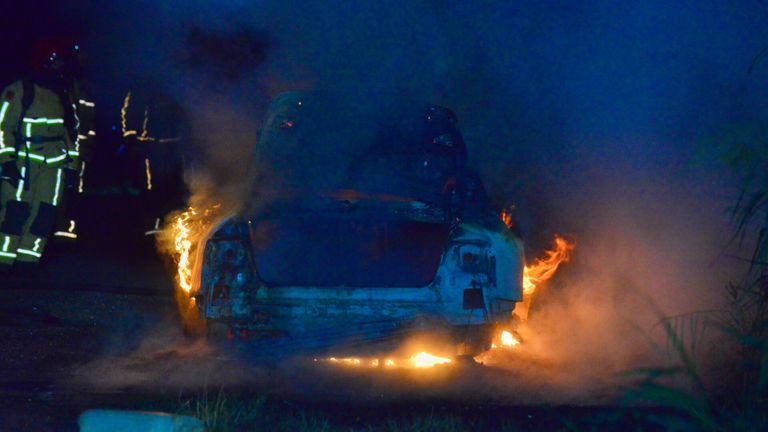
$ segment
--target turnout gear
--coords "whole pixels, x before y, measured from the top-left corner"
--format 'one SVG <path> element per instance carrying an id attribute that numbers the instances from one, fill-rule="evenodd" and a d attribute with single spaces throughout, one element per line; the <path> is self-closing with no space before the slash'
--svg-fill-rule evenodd
<path id="1" fill-rule="evenodd" d="M 65 170 L 64 189 L 59 212 L 55 225 L 54 236 L 62 239 L 77 240 L 77 211 L 80 205 L 81 198 L 85 190 L 85 181 L 86 165 L 92 156 L 95 136 L 95 103 L 90 101 L 84 88 L 84 84 L 80 81 L 75 81 L 70 92 L 70 97 L 76 121 L 76 135 L 75 144 L 77 148 L 78 159 L 71 167 Z"/>
<path id="2" fill-rule="evenodd" d="M 79 60 L 80 46 L 76 40 L 69 38 L 55 37 L 53 38 L 41 38 L 36 40 L 32 47 L 29 59 L 29 67 L 37 83 L 52 87 L 61 87 L 82 73 Z"/>
<path id="3" fill-rule="evenodd" d="M 0 166 L 0 176 L 4 180 L 8 181 L 15 187 L 21 178 L 21 174 L 17 166 L 15 161 L 7 161 Z"/>
<path id="4" fill-rule="evenodd" d="M 188 135 L 185 128 L 186 122 L 180 107 L 169 100 L 155 94 L 147 98 L 139 92 L 128 91 L 124 99 L 121 114 L 121 121 L 123 140 L 128 159 L 125 174 L 125 184 L 127 191 L 142 201 L 144 212 L 141 223 L 145 235 L 156 235 L 161 229 L 161 222 L 165 215 L 184 204 L 186 192 L 183 180 L 183 162 L 182 149 Z"/>
<path id="5" fill-rule="evenodd" d="M 21 201 L 10 201 L 5 206 L 5 215 L 0 226 L 0 232 L 17 236 L 22 236 L 24 224 L 30 216 L 30 207 L 29 203 Z M 6 252 L 8 252 L 5 246 L 1 248 Z M 7 240 L 3 239 L 3 245 L 5 245 L 6 241 Z"/>
<path id="6" fill-rule="evenodd" d="M 64 171 L 63 195 L 60 201 L 56 224 L 55 236 L 67 239 L 76 239 L 76 213 L 79 206 L 80 196 L 84 191 L 86 164 L 92 152 L 92 142 L 95 136 L 94 119 L 95 104 L 88 97 L 81 63 L 79 43 L 74 39 L 63 37 L 38 39 L 32 49 L 30 59 L 30 69 L 35 83 L 44 87 L 62 90 L 62 104 L 65 113 L 64 117 L 73 147 L 68 150 L 73 161 Z"/>
<path id="7" fill-rule="evenodd" d="M 79 160 L 79 144 L 77 140 L 73 112 L 65 94 L 26 80 L 13 83 L 3 91 L 0 106 L 0 163 L 3 167 L 3 176 L 16 177 L 15 169 L 18 173 L 16 185 L 3 184 L 0 193 L 0 263 L 11 264 L 16 261 L 35 263 L 41 259 L 48 237 L 52 230 L 57 207 L 60 203 L 64 186 L 65 171 L 77 167 Z"/>
<path id="8" fill-rule="evenodd" d="M 64 189 L 74 189 L 78 186 L 79 182 L 79 174 L 77 170 L 71 169 L 64 169 Z"/>

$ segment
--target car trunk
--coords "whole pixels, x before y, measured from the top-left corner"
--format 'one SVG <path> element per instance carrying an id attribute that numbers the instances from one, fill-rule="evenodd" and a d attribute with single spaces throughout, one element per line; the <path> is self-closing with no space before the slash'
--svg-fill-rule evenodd
<path id="1" fill-rule="evenodd" d="M 442 222 L 404 218 L 381 217 L 383 212 L 355 212 L 343 213 L 315 211 L 269 214 L 252 222 L 251 235 L 255 260 L 260 278 L 270 286 L 357 287 L 417 287 L 429 285 L 434 278 L 449 236 L 449 225 Z"/>

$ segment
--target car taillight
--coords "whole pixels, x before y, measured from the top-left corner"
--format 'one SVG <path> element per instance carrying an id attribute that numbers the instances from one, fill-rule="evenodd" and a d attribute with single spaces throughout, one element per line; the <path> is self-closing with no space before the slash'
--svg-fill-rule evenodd
<path id="1" fill-rule="evenodd" d="M 494 285 L 496 282 L 496 259 L 492 252 L 489 248 L 477 245 L 468 244 L 461 247 L 458 256 L 458 264 L 459 269 L 466 273 L 480 276 L 483 275 L 485 280 L 476 282 L 480 283 Z"/>
<path id="2" fill-rule="evenodd" d="M 254 278 L 249 251 L 246 242 L 240 239 L 219 239 L 213 238 L 208 241 L 205 252 L 205 266 L 203 272 L 203 286 L 206 290 L 207 306 L 205 315 L 211 318 L 236 317 L 247 314 L 249 307 L 247 299 L 251 292 L 251 285 Z"/>

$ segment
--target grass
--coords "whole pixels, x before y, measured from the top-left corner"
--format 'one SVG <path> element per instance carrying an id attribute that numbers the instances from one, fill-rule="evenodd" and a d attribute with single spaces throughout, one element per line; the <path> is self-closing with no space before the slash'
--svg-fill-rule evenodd
<path id="1" fill-rule="evenodd" d="M 222 387 L 213 399 L 208 393 L 184 401 L 178 410 L 179 413 L 192 415 L 203 421 L 208 432 L 224 432 L 234 430 L 243 425 L 254 424 L 261 416 L 265 402 L 265 398 L 252 398 L 237 400 L 228 397 Z"/>
<path id="2" fill-rule="evenodd" d="M 768 339 L 765 331 L 768 323 L 763 302 L 768 301 L 768 292 L 764 277 L 765 269 L 758 269 L 759 277 L 748 277 L 742 285 L 730 284 L 726 290 L 730 301 L 728 309 L 719 314 L 712 314 L 708 327 L 719 332 L 719 348 L 728 354 L 720 366 L 720 370 L 730 370 L 731 374 L 710 376 L 710 383 L 705 379 L 702 372 L 704 368 L 699 364 L 701 357 L 694 354 L 689 339 L 700 337 L 691 333 L 687 338 L 673 320 L 664 319 L 660 323 L 663 329 L 672 358 L 672 366 L 661 368 L 636 369 L 628 372 L 626 376 L 641 379 L 627 390 L 625 402 L 629 404 L 647 403 L 674 408 L 675 412 L 653 418 L 653 422 L 665 430 L 686 431 L 747 431 L 768 430 Z M 755 280 L 760 281 L 760 289 L 756 288 Z M 678 385 L 681 378 L 686 385 Z"/>
<path id="3" fill-rule="evenodd" d="M 665 430 L 688 431 L 747 431 L 768 430 L 768 400 L 766 393 L 765 377 L 768 373 L 768 347 L 764 340 L 754 347 L 761 360 L 756 371 L 745 363 L 745 357 L 739 356 L 730 359 L 729 366 L 736 372 L 735 377 L 742 385 L 738 386 L 725 386 L 726 391 L 718 390 L 724 387 L 708 386 L 700 373 L 701 369 L 693 359 L 682 338 L 676 333 L 671 325 L 665 323 L 665 331 L 676 356 L 676 365 L 666 368 L 638 369 L 630 372 L 626 375 L 643 378 L 627 390 L 625 403 L 636 404 L 641 402 L 674 408 L 673 412 L 652 418 L 653 422 Z M 728 327 L 720 327 L 723 335 L 731 340 L 735 346 L 751 345 L 754 341 Z M 689 385 L 682 387 L 668 382 L 670 377 L 683 377 Z M 755 375 L 754 371 L 759 378 L 755 381 L 750 381 L 744 377 Z"/>
<path id="4" fill-rule="evenodd" d="M 708 384 L 702 375 L 702 364 L 694 351 L 699 335 L 693 333 L 685 334 L 674 320 L 662 319 L 661 324 L 674 360 L 672 367 L 634 370 L 627 374 L 641 379 L 627 391 L 627 402 L 645 401 L 672 407 L 683 416 L 673 415 L 659 416 L 653 421 L 666 430 L 725 431 L 745 431 L 768 430 L 768 146 L 765 126 L 759 126 L 759 132 L 734 129 L 718 139 L 718 148 L 723 149 L 722 158 L 741 178 L 741 185 L 731 213 L 734 230 L 733 239 L 741 247 L 752 247 L 751 257 L 742 260 L 749 264 L 741 280 L 732 282 L 725 287 L 725 296 L 728 302 L 726 309 L 707 316 L 704 327 L 715 329 L 720 337 L 718 348 L 727 355 L 720 369 L 731 371 L 728 375 L 721 374 Z M 670 384 L 670 378 L 684 379 L 688 385 L 683 387 Z"/>
<path id="5" fill-rule="evenodd" d="M 204 394 L 184 401 L 178 410 L 180 414 L 192 415 L 202 420 L 208 432 L 253 431 L 274 431 L 278 430 L 297 431 L 339 432 L 344 431 L 366 432 L 370 431 L 405 432 L 447 432 L 471 430 L 483 430 L 473 428 L 478 424 L 471 424 L 459 416 L 451 414 L 436 414 L 432 412 L 412 417 L 405 415 L 400 418 L 378 419 L 369 424 L 347 425 L 340 424 L 348 421 L 332 421 L 330 416 L 321 410 L 300 405 L 281 400 L 270 400 L 262 396 L 248 396 L 228 395 L 222 388 L 214 398 Z M 513 431 L 518 429 L 504 427 L 498 431 Z M 357 423 L 366 423 L 357 418 Z M 353 420 L 351 413 L 349 420 Z"/>
<path id="6" fill-rule="evenodd" d="M 184 401 L 178 410 L 180 414 L 192 415 L 202 420 L 208 432 L 253 431 L 276 431 L 274 430 L 333 432 L 349 431 L 428 432 L 447 432 L 471 430 L 460 416 L 427 414 L 408 418 L 380 420 L 372 424 L 353 426 L 334 424 L 326 414 L 319 410 L 292 404 L 285 401 L 268 401 L 264 396 L 246 397 L 227 395 L 222 388 L 213 399 L 206 394 Z M 516 430 L 507 428 L 499 430 Z"/>
<path id="7" fill-rule="evenodd" d="M 206 424 L 207 431 L 218 432 L 251 431 L 283 431 L 360 432 L 429 432 L 490 431 L 494 432 L 545 431 L 665 430 L 655 426 L 649 419 L 667 416 L 671 410 L 653 408 L 531 406 L 499 406 L 444 404 L 429 402 L 417 402 L 394 405 L 359 406 L 355 404 L 299 401 L 289 400 L 276 396 L 252 395 L 220 390 L 214 395 L 205 393 L 191 397 L 176 405 L 178 414 L 195 415 Z"/>

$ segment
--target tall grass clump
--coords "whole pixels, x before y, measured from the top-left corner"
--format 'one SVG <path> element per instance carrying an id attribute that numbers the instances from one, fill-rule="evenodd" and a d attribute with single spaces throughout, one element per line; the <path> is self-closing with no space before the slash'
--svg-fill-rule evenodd
<path id="1" fill-rule="evenodd" d="M 628 390 L 627 399 L 632 403 L 643 401 L 675 409 L 679 415 L 663 415 L 655 419 L 663 429 L 716 431 L 749 430 L 768 430 L 768 122 L 764 125 L 741 125 L 723 132 L 715 138 L 720 157 L 738 178 L 739 187 L 730 212 L 733 236 L 732 247 L 748 254 L 733 257 L 745 263 L 743 274 L 724 288 L 725 306 L 722 310 L 690 314 L 680 317 L 664 318 L 660 321 L 671 357 L 670 367 L 632 370 L 628 375 L 640 379 Z M 706 330 L 715 332 L 707 339 L 711 344 L 709 354 L 716 353 L 720 364 L 703 372 L 702 358 L 697 351 Z M 688 331 L 678 323 L 698 319 L 698 331 Z"/>
<path id="2" fill-rule="evenodd" d="M 242 426 L 254 423 L 263 415 L 266 398 L 262 397 L 254 398 L 238 398 L 227 395 L 222 387 L 215 396 L 210 395 L 207 391 L 196 397 L 182 401 L 177 412 L 195 416 L 203 422 L 208 432 L 226 432 L 240 430 Z"/>

